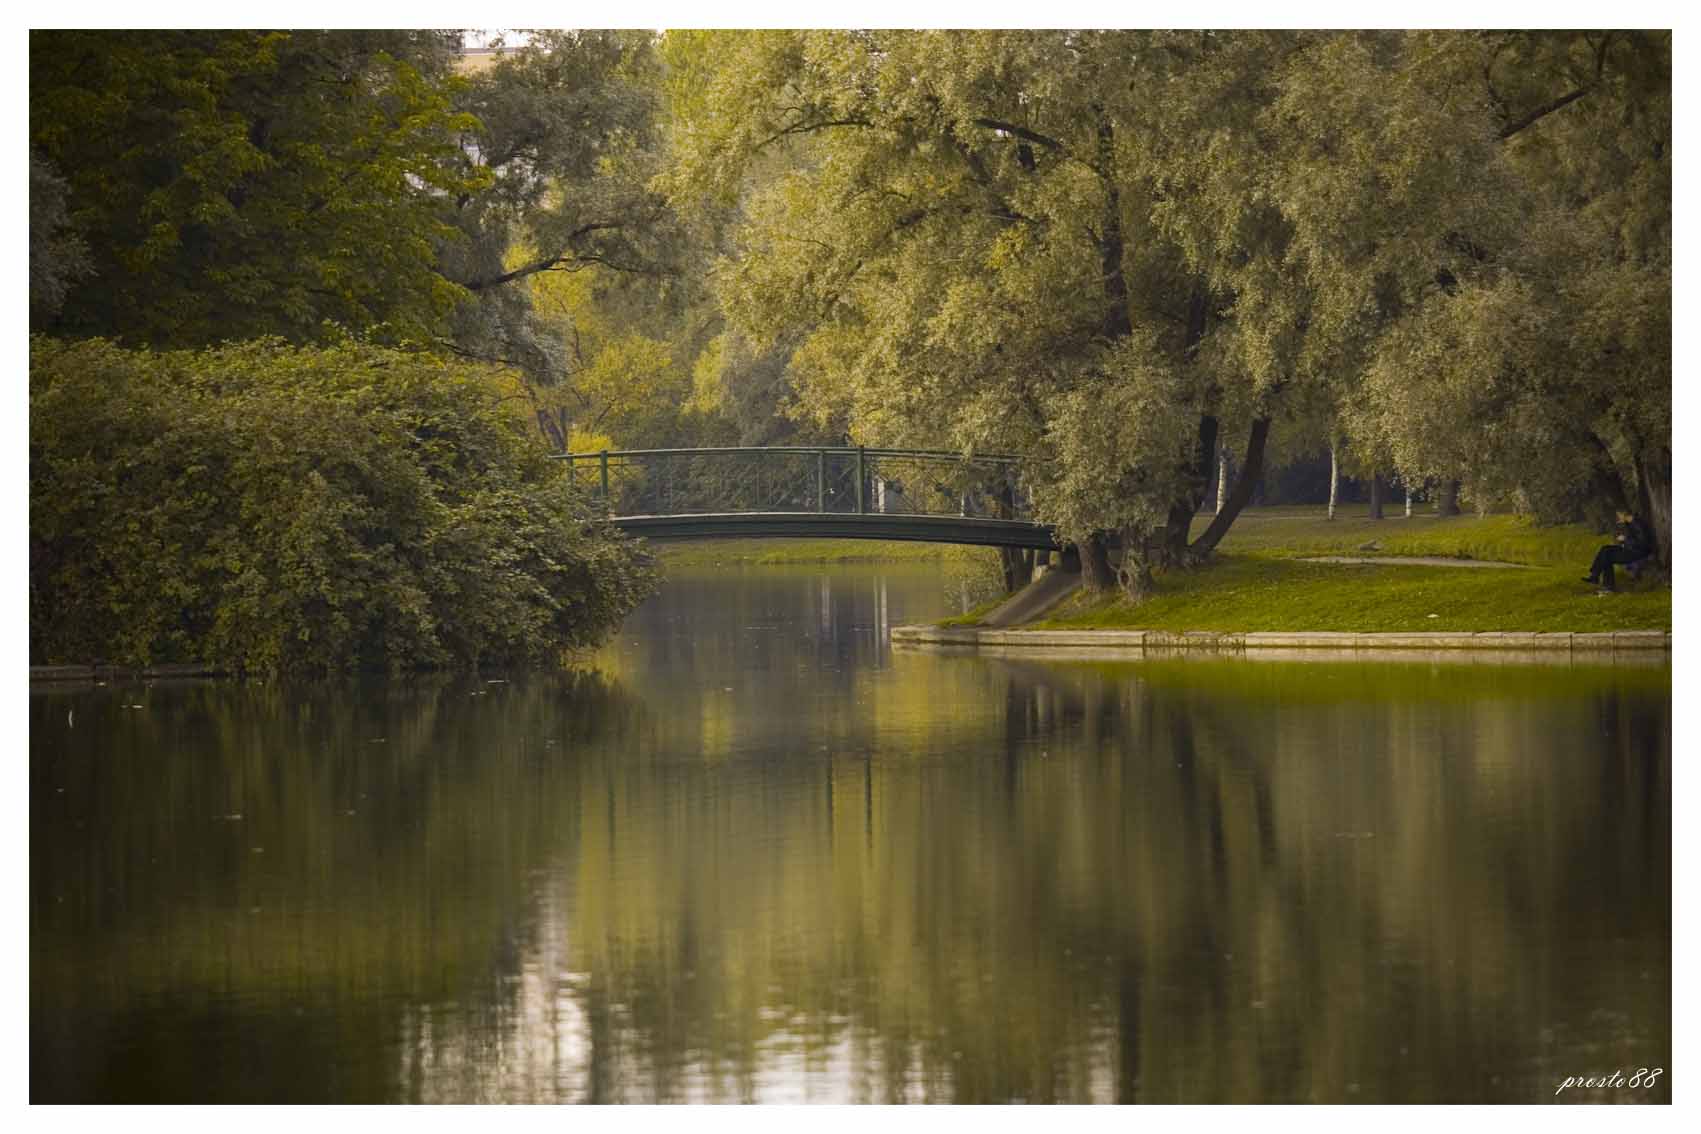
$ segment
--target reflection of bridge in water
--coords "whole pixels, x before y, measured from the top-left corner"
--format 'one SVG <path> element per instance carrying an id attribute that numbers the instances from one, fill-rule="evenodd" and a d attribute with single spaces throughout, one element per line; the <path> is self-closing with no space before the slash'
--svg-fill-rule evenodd
<path id="1" fill-rule="evenodd" d="M 1058 547 L 1052 527 L 1035 521 L 1017 457 L 969 456 L 945 452 L 859 448 L 763 447 L 610 451 L 561 455 L 572 479 L 607 507 L 614 522 L 629 532 L 655 538 L 786 537 L 902 540 L 1047 549 Z"/>

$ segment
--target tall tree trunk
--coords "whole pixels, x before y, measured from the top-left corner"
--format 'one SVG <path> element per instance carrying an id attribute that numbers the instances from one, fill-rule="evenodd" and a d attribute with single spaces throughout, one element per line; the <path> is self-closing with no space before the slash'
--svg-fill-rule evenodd
<path id="1" fill-rule="evenodd" d="M 1104 301 L 1100 331 L 1106 340 L 1112 341 L 1131 334 L 1132 328 L 1129 295 L 1124 266 L 1124 242 L 1120 204 L 1119 185 L 1116 178 L 1114 129 L 1102 106 L 1094 106 L 1098 118 L 1096 171 L 1104 183 L 1105 195 L 1100 246 Z"/>
<path id="2" fill-rule="evenodd" d="M 1638 495 L 1642 503 L 1642 518 L 1651 527 L 1656 546 L 1655 556 L 1662 568 L 1669 570 L 1671 566 L 1672 519 L 1671 510 L 1671 449 L 1669 445 L 1642 449 L 1637 456 Z"/>
<path id="3" fill-rule="evenodd" d="M 1459 499 L 1461 485 L 1459 480 L 1453 479 L 1442 482 L 1437 501 L 1437 515 L 1442 516 L 1456 516 L 1460 514 Z"/>
<path id="4" fill-rule="evenodd" d="M 1412 515 L 1413 491 L 1408 480 L 1403 485 L 1405 494 L 1404 517 L 1409 519 Z"/>
<path id="5" fill-rule="evenodd" d="M 540 407 L 535 410 L 539 428 L 555 452 L 564 453 L 568 451 L 569 428 L 567 424 L 565 408 L 560 411 L 561 418 L 559 422 L 547 407 Z"/>
<path id="6" fill-rule="evenodd" d="M 1370 520 L 1384 520 L 1384 498 L 1385 490 L 1383 480 L 1379 472 L 1373 472 L 1370 487 Z"/>
<path id="7" fill-rule="evenodd" d="M 1034 554 L 1031 550 L 1008 547 L 999 547 L 999 553 L 1005 593 L 1012 594 L 1029 584 L 1033 579 Z"/>
<path id="8" fill-rule="evenodd" d="M 1078 547 L 1084 587 L 1091 591 L 1101 592 L 1110 590 L 1116 583 L 1115 572 L 1110 562 L 1105 542 L 1102 536 L 1095 534 L 1082 543 Z"/>
<path id="9" fill-rule="evenodd" d="M 1332 441 L 1329 447 L 1330 457 L 1330 476 L 1327 519 L 1332 520 L 1336 518 L 1338 496 L 1339 476 L 1338 449 Z"/>
<path id="10" fill-rule="evenodd" d="M 1126 596 L 1135 602 L 1143 601 L 1154 591 L 1153 565 L 1156 558 L 1167 558 L 1167 535 L 1158 541 L 1153 541 L 1149 532 L 1132 527 L 1125 527 L 1121 534 L 1122 555 L 1118 573 L 1118 580 Z"/>
<path id="11" fill-rule="evenodd" d="M 1152 559 L 1168 566 L 1187 563 L 1192 521 L 1203 503 L 1213 474 L 1219 435 L 1219 421 L 1208 408 L 1200 416 L 1191 460 L 1183 470 L 1186 486 L 1182 496 L 1171 504 L 1160 545 L 1152 550 Z M 1184 348 L 1185 357 L 1191 362 L 1205 334 L 1208 314 L 1208 293 L 1202 280 L 1195 279 L 1190 297 Z"/>
<path id="12" fill-rule="evenodd" d="M 1093 109 L 1097 117 L 1097 136 L 1095 171 L 1103 183 L 1105 192 L 1099 245 L 1103 294 L 1102 298 L 1101 335 L 1108 343 L 1127 336 L 1132 332 L 1132 321 L 1124 262 L 1124 245 L 1119 186 L 1116 176 L 1114 128 L 1102 105 L 1095 105 Z M 1104 538 L 1101 534 L 1096 534 L 1078 546 L 1084 586 L 1093 591 L 1107 591 L 1115 584 L 1114 571 L 1110 564 Z"/>
<path id="13" fill-rule="evenodd" d="M 1213 551 L 1251 497 L 1254 486 L 1261 475 L 1265 449 L 1270 427 L 1270 418 L 1261 418 L 1253 422 L 1238 477 L 1224 507 L 1215 517 L 1207 529 L 1189 548 L 1189 554 L 1195 558 L 1202 558 Z"/>
<path id="14" fill-rule="evenodd" d="M 1591 429 L 1586 434 L 1594 450 L 1584 510 L 1586 519 L 1597 524 L 1601 531 L 1610 530 L 1612 525 L 1611 513 L 1619 511 L 1636 512 L 1624 478 L 1606 443 Z M 1604 514 L 1597 509 L 1603 507 L 1607 510 Z M 1639 480 L 1641 470 L 1638 463 Z"/>

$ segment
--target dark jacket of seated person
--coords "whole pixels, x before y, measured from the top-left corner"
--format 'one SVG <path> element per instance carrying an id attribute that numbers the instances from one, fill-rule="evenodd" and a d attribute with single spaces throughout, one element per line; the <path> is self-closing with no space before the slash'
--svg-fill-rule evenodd
<path id="1" fill-rule="evenodd" d="M 1622 511 L 1618 513 L 1619 527 L 1615 542 L 1600 548 L 1584 581 L 1598 585 L 1609 591 L 1616 590 L 1615 566 L 1632 564 L 1647 558 L 1652 553 L 1653 545 L 1651 534 L 1643 522 L 1630 514 Z"/>

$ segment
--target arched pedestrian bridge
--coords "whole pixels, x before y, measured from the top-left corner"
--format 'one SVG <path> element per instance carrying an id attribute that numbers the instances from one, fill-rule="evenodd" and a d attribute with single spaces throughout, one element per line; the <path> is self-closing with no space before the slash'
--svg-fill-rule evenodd
<path id="1" fill-rule="evenodd" d="M 1052 527 L 1034 521 L 1017 458 L 1003 456 L 965 457 L 956 453 L 917 450 L 801 447 L 744 447 L 608 451 L 559 455 L 573 481 L 606 505 L 613 522 L 628 532 L 654 538 L 783 537 L 903 540 L 1043 549 L 1058 548 Z"/>

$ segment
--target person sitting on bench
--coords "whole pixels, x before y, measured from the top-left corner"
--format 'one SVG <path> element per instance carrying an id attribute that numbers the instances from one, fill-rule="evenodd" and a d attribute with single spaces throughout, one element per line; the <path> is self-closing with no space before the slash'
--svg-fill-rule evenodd
<path id="1" fill-rule="evenodd" d="M 1630 513 L 1622 510 L 1617 512 L 1619 531 L 1614 543 L 1601 547 L 1594 558 L 1589 574 L 1583 577 L 1583 581 L 1597 585 L 1605 592 L 1617 591 L 1614 566 L 1637 564 L 1652 554 L 1652 540 L 1645 525 Z"/>

